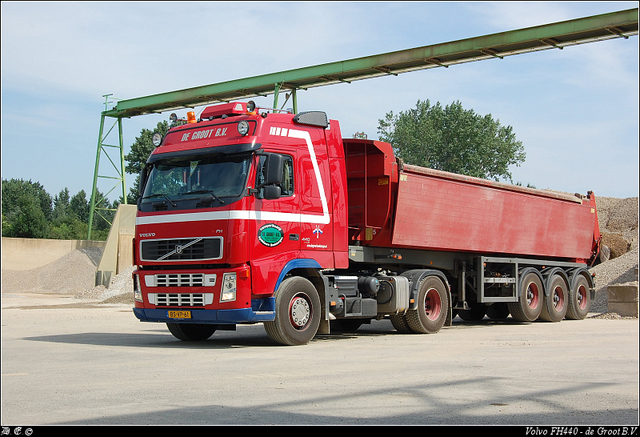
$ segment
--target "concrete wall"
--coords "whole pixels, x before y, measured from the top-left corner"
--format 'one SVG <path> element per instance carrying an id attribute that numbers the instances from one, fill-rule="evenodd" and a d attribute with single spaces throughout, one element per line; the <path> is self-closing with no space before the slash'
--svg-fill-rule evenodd
<path id="1" fill-rule="evenodd" d="M 77 249 L 83 248 L 96 247 L 104 248 L 106 245 L 106 241 L 82 240 L 31 239 L 25 238 L 16 238 L 2 237 L 1 268 L 9 270 L 28 270 L 46 265 L 56 260 Z"/>
<path id="2" fill-rule="evenodd" d="M 107 239 L 103 254 L 97 269 L 95 285 L 102 285 L 109 286 L 111 278 L 133 264 L 133 240 L 135 232 L 135 220 L 137 209 L 137 205 L 130 205 L 120 204 L 118 208 Z"/>

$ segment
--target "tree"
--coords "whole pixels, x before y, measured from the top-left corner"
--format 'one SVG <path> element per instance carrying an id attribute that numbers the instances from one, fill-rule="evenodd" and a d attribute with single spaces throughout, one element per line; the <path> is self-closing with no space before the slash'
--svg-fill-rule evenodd
<path id="1" fill-rule="evenodd" d="M 66 186 L 59 194 L 54 197 L 53 202 L 53 212 L 52 217 L 54 221 L 65 217 L 69 214 L 70 204 L 69 205 L 70 196 L 69 191 Z"/>
<path id="2" fill-rule="evenodd" d="M 465 110 L 459 100 L 443 108 L 439 102 L 432 106 L 429 100 L 419 101 L 414 109 L 403 111 L 396 115 L 391 112 L 387 113 L 384 119 L 379 120 L 378 131 L 380 140 L 391 144 L 397 156 L 407 163 L 440 170 L 482 178 L 498 180 L 502 177 L 511 182 L 512 176 L 509 170 L 510 165 L 519 166 L 525 159 L 526 155 L 521 141 L 517 141 L 511 126 L 501 126 L 499 120 L 493 120 L 490 114 L 482 116 L 471 110 Z"/>
<path id="3" fill-rule="evenodd" d="M 21 196 L 26 195 L 33 196 L 38 207 L 42 212 L 46 220 L 50 220 L 53 214 L 52 201 L 51 197 L 39 182 L 26 181 L 22 179 L 12 179 L 8 180 L 2 179 L 2 208 L 3 214 L 9 215 L 14 209 L 18 207 L 18 200 Z"/>
<path id="4" fill-rule="evenodd" d="M 27 238 L 46 238 L 48 235 L 48 224 L 44 213 L 37 197 L 32 193 L 27 192 L 17 197 L 12 209 L 7 215 L 7 219 L 9 226 L 7 230 L 3 229 L 3 236 Z"/>

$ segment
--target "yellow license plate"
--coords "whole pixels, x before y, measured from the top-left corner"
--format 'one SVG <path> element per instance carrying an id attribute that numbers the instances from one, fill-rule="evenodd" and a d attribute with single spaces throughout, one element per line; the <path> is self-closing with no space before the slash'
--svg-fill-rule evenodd
<path id="1" fill-rule="evenodd" d="M 168 318 L 183 319 L 190 319 L 191 317 L 191 312 L 189 311 L 168 311 L 167 314 Z"/>

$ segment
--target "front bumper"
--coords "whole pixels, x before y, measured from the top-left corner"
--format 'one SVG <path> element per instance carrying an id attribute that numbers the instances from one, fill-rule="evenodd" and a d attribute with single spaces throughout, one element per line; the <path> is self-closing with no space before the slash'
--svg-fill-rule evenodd
<path id="1" fill-rule="evenodd" d="M 252 299 L 250 308 L 217 310 L 209 309 L 200 309 L 180 308 L 180 310 L 190 311 L 191 318 L 178 319 L 168 317 L 169 311 L 175 310 L 175 308 L 163 308 L 147 309 L 134 307 L 133 311 L 136 317 L 140 320 L 146 322 L 181 323 L 210 324 L 223 324 L 254 323 L 268 321 L 273 321 L 275 318 L 275 298 L 272 297 L 264 299 Z"/>
<path id="2" fill-rule="evenodd" d="M 137 270 L 133 272 L 135 305 L 133 312 L 139 320 L 149 322 L 208 324 L 232 324 L 271 321 L 275 319 L 275 297 L 257 298 L 252 295 L 249 265 L 244 265 L 234 268 L 212 269 L 205 272 L 194 270 Z M 227 283 L 225 279 L 228 275 L 231 280 Z"/>

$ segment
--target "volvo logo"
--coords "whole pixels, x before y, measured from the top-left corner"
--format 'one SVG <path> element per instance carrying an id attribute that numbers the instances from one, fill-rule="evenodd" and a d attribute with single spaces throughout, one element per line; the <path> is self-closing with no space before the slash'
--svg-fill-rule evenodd
<path id="1" fill-rule="evenodd" d="M 179 255 L 183 253 L 184 249 L 185 249 L 203 240 L 205 238 L 197 238 L 184 245 L 176 245 L 173 250 L 167 253 L 163 256 L 157 259 L 157 261 L 161 261 L 168 258 L 174 254 L 178 254 Z"/>

